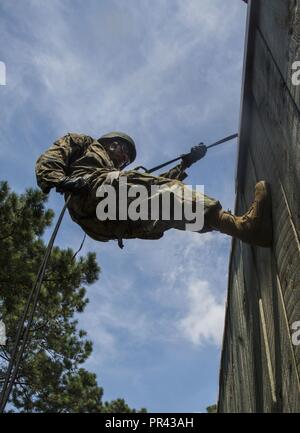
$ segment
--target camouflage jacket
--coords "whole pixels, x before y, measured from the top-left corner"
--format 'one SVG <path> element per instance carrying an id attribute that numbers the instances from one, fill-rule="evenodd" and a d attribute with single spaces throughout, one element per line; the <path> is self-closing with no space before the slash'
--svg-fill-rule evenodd
<path id="1" fill-rule="evenodd" d="M 65 176 L 83 176 L 88 178 L 96 173 L 104 179 L 109 172 L 117 170 L 109 156 L 102 145 L 95 139 L 87 135 L 74 133 L 69 133 L 59 139 L 45 152 L 39 157 L 36 163 L 36 172 L 37 182 L 42 191 L 48 193 L 52 187 L 55 187 Z M 158 175 L 161 177 L 183 181 L 187 176 L 181 163 L 164 173 Z"/>
<path id="2" fill-rule="evenodd" d="M 57 186 L 65 176 L 74 177 L 82 176 L 86 178 L 91 189 L 90 193 L 72 194 L 68 204 L 68 208 L 71 218 L 82 227 L 87 234 L 94 239 L 102 241 L 107 241 L 111 239 L 130 238 L 157 239 L 164 235 L 160 229 L 154 229 L 154 224 L 144 224 L 136 222 L 132 224 L 113 221 L 97 221 L 96 214 L 97 199 L 96 192 L 98 187 L 105 183 L 110 173 L 115 172 L 128 176 L 128 182 L 134 184 L 143 184 L 147 186 L 155 183 L 160 185 L 183 180 L 187 176 L 181 164 L 158 176 L 154 176 L 139 172 L 134 170 L 119 172 L 103 146 L 96 139 L 83 134 L 69 133 L 55 142 L 52 146 L 39 157 L 36 163 L 36 171 L 37 183 L 44 193 L 49 193 L 50 189 Z"/>

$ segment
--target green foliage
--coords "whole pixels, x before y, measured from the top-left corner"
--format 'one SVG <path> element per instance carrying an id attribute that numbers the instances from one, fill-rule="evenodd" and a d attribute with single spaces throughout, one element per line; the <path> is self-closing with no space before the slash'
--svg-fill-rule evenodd
<path id="1" fill-rule="evenodd" d="M 130 409 L 123 399 L 117 399 L 110 402 L 105 402 L 103 406 L 102 411 L 104 413 L 145 413 L 147 412 L 145 408 L 141 408 L 138 412 L 134 409 Z"/>
<path id="2" fill-rule="evenodd" d="M 54 247 L 41 291 L 28 344 L 20 368 L 18 377 L 11 396 L 11 403 L 15 409 L 22 412 L 107 412 L 109 407 L 122 411 L 131 411 L 123 400 L 110 403 L 102 403 L 103 389 L 97 385 L 96 376 L 80 367 L 92 353 L 92 342 L 86 339 L 86 332 L 77 328 L 78 323 L 74 318 L 74 314 L 83 312 L 88 302 L 85 285 L 89 285 L 97 281 L 100 271 L 95 254 L 89 253 L 84 257 L 74 259 L 74 252 L 70 249 L 62 249 Z M 0 374 L 2 378 L 9 361 L 17 331 L 17 326 L 35 279 L 46 248 L 42 238 L 45 230 L 51 226 L 54 215 L 53 211 L 45 208 L 47 196 L 37 190 L 29 189 L 21 196 L 11 192 L 6 182 L 0 182 L 0 294 L 3 304 L 1 310 L 6 327 L 8 340 L 6 346 L 0 346 Z"/>
<path id="3" fill-rule="evenodd" d="M 217 413 L 217 405 L 215 404 L 213 405 L 211 405 L 206 408 L 208 414 L 209 413 Z"/>

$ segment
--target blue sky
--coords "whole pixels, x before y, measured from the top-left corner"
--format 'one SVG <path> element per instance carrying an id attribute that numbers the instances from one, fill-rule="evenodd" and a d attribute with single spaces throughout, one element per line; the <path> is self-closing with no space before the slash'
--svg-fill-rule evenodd
<path id="1" fill-rule="evenodd" d="M 137 144 L 138 156 L 133 166 L 142 165 L 150 167 L 188 151 L 191 146 L 203 141 L 207 144 L 237 131 L 238 127 L 246 11 L 246 4 L 239 0 L 52 0 L 2 0 L 0 6 L 0 60 L 6 63 L 6 86 L 0 86 L 1 112 L 0 174 L 19 193 L 35 185 L 34 165 L 37 158 L 54 140 L 68 132 L 80 132 L 97 137 L 112 130 L 121 130 L 133 136 Z M 217 233 L 200 234 L 171 230 L 159 241 L 126 240 L 124 250 L 120 250 L 115 242 L 99 243 L 87 238 L 82 253 L 95 250 L 102 272 L 99 281 L 88 289 L 89 304 L 79 321 L 94 343 L 94 352 L 85 367 L 97 373 L 99 384 L 104 387 L 104 400 L 122 397 L 131 407 L 145 407 L 152 412 L 199 412 L 217 401 L 220 354 L 227 284 L 227 275 L 230 238 Z M 233 208 L 237 143 L 233 141 L 208 152 L 206 158 L 192 167 L 185 182 L 192 185 L 203 184 L 207 194 L 220 200 L 225 209 Z M 60 246 L 78 249 L 83 233 L 67 214 L 56 242 Z M 62 197 L 53 191 L 49 197 L 49 206 L 58 213 L 63 203 Z"/>

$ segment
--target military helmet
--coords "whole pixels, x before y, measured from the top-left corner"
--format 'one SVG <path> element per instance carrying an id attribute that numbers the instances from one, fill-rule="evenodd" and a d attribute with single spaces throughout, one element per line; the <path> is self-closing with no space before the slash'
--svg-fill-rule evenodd
<path id="1" fill-rule="evenodd" d="M 99 141 L 107 139 L 115 139 L 120 138 L 125 141 L 128 145 L 130 162 L 132 163 L 135 160 L 136 156 L 136 148 L 134 140 L 128 135 L 122 132 L 113 131 L 104 135 L 99 138 Z"/>

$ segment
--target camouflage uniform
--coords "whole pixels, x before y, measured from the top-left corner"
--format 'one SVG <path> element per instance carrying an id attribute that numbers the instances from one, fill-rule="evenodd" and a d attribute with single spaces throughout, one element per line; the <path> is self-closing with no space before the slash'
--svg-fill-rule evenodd
<path id="1" fill-rule="evenodd" d="M 43 192 L 48 193 L 52 187 L 56 187 L 64 177 L 83 177 L 89 182 L 90 192 L 80 192 L 72 195 L 68 205 L 68 209 L 71 217 L 91 238 L 101 241 L 108 241 L 114 239 L 130 238 L 157 239 L 161 238 L 166 230 L 173 228 L 184 230 L 186 221 L 166 221 L 162 220 L 136 221 L 114 221 L 110 220 L 100 221 L 96 215 L 96 207 L 100 200 L 95 194 L 98 187 L 108 182 L 113 173 L 117 179 L 112 184 L 117 184 L 119 176 L 126 176 L 128 188 L 132 185 L 145 185 L 149 191 L 150 185 L 163 186 L 163 191 L 169 191 L 171 187 L 175 185 L 180 188 L 187 188 L 182 182 L 187 176 L 181 163 L 169 171 L 158 176 L 153 176 L 149 174 L 132 170 L 128 171 L 119 171 L 114 165 L 103 145 L 95 139 L 86 135 L 73 133 L 69 133 L 63 137 L 57 140 L 49 149 L 38 158 L 36 165 L 37 182 Z M 207 223 L 207 215 L 211 210 L 221 207 L 219 202 L 205 195 L 204 200 L 204 213 L 205 223 L 201 232 L 211 231 L 211 227 Z M 193 200 L 198 199 L 193 192 Z"/>

